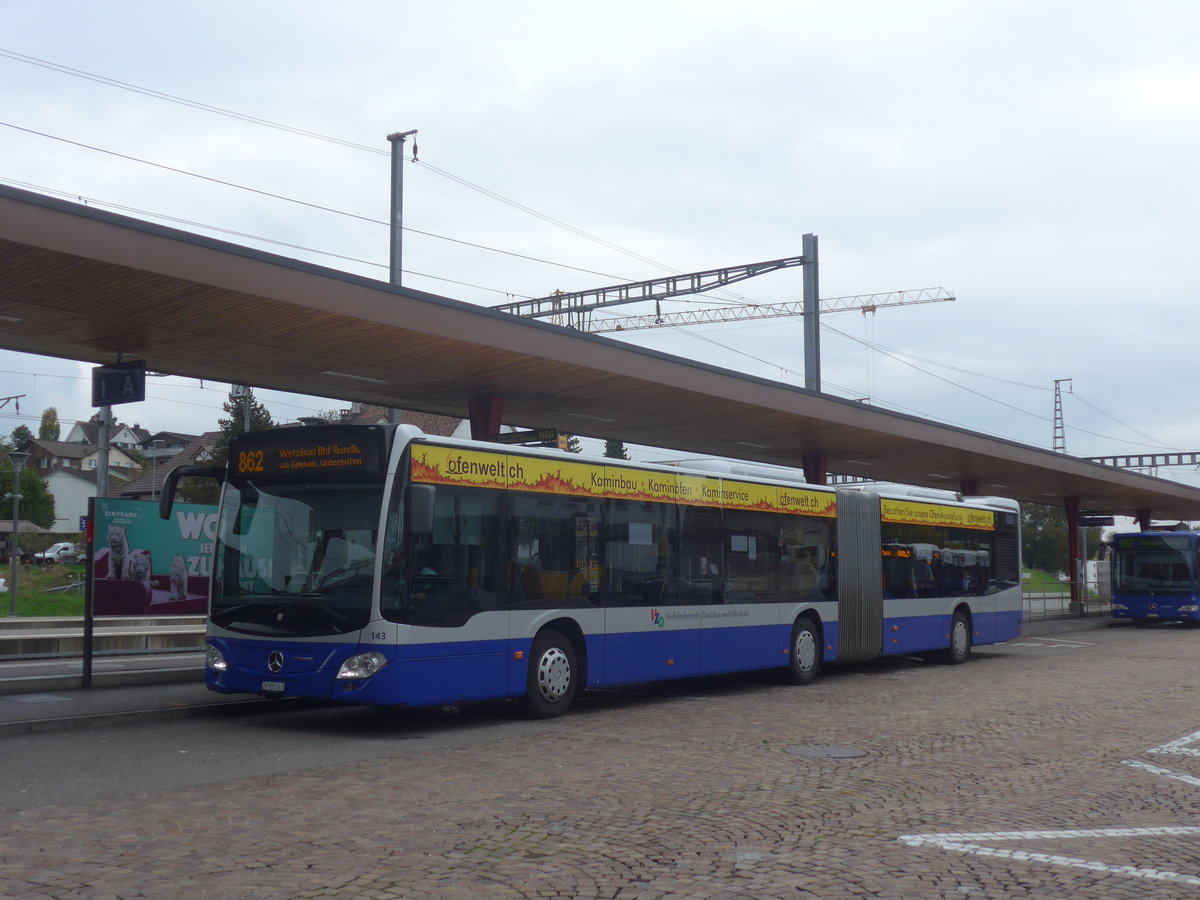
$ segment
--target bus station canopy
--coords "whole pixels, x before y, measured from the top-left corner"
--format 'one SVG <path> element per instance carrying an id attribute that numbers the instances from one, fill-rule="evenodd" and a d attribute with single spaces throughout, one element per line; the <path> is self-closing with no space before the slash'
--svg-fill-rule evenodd
<path id="1" fill-rule="evenodd" d="M 1164 519 L 1200 519 L 1200 489 L 909 416 L 556 326 L 0 185 L 0 348 L 107 365 L 142 359 L 150 371 L 464 417 L 474 401 L 485 401 L 510 424 L 674 449 L 683 457 L 714 455 L 795 467 L 819 465 L 829 472 L 1115 514 Z"/>

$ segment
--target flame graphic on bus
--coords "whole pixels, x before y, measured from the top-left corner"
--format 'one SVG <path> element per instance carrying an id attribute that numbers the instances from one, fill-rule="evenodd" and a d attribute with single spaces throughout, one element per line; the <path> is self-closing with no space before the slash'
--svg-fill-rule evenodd
<path id="1" fill-rule="evenodd" d="M 651 624 L 655 625 L 660 628 L 664 628 L 666 620 L 665 615 L 661 613 L 656 609 L 651 609 L 650 614 L 651 620 Z"/>

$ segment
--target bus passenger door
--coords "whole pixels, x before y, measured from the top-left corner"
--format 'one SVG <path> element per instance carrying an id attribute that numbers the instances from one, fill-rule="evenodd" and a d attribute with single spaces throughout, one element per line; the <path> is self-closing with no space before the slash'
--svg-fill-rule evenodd
<path id="1" fill-rule="evenodd" d="M 838 659 L 844 662 L 864 661 L 880 656 L 883 646 L 883 615 L 880 504 L 878 494 L 854 491 L 837 491 L 837 534 L 836 553 L 838 596 Z"/>
<path id="2" fill-rule="evenodd" d="M 686 607 L 710 601 L 712 578 L 684 583 L 675 568 L 676 512 L 672 505 L 635 499 L 612 499 L 608 501 L 604 541 L 605 597 L 605 655 L 603 681 L 610 684 L 675 678 L 698 674 L 700 667 L 700 632 L 701 610 Z"/>
<path id="3" fill-rule="evenodd" d="M 509 612 L 504 606 L 503 523 L 500 516 L 498 492 L 476 488 L 444 485 L 438 487 L 432 533 L 408 536 L 401 563 L 407 604 L 405 643 L 401 647 L 401 655 L 408 660 L 410 700 L 415 706 L 508 696 L 511 657 Z"/>

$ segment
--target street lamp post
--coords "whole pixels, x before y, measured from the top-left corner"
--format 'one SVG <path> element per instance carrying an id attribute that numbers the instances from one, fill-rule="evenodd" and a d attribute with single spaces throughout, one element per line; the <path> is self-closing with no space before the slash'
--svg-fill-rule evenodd
<path id="1" fill-rule="evenodd" d="M 26 452 L 10 451 L 7 455 L 13 474 L 12 490 L 9 495 L 12 501 L 12 518 L 10 536 L 10 560 L 11 568 L 10 591 L 10 616 L 17 616 L 18 562 L 19 549 L 17 540 L 19 517 L 19 507 L 22 496 L 20 492 L 20 475 L 26 461 L 30 454 Z"/>

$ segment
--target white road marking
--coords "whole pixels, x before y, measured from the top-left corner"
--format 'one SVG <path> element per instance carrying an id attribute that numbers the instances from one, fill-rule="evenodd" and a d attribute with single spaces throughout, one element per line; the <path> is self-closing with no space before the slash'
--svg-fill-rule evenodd
<path id="1" fill-rule="evenodd" d="M 1173 826 L 1169 827 L 1095 829 L 1042 830 L 1010 832 L 950 833 L 900 836 L 898 840 L 913 847 L 934 846 L 944 850 L 969 853 L 976 855 L 1044 863 L 1151 880 L 1167 881 L 1200 886 L 1200 876 L 1142 867 L 1110 864 L 1093 860 L 989 846 L 979 840 L 990 843 L 1020 840 L 1065 840 L 1091 838 L 1173 836 L 1200 835 L 1200 827 Z"/>
<path id="2" fill-rule="evenodd" d="M 1200 874 L 1189 874 L 1138 866 L 1116 865 L 1097 860 L 991 846 L 997 843 L 1012 841 L 1068 840 L 1081 839 L 1200 836 L 1200 826 L 1162 826 L 1130 828 L 1036 830 L 1006 832 L 944 833 L 901 835 L 896 840 L 913 847 L 935 847 L 946 851 L 1085 869 L 1112 875 L 1200 886 Z M 1149 749 L 1145 753 L 1200 756 L 1200 748 L 1192 745 L 1200 743 L 1200 730 Z M 1122 764 L 1154 776 L 1168 777 L 1200 788 L 1200 777 L 1126 758 Z"/>
<path id="3" fill-rule="evenodd" d="M 1088 646 L 1093 646 L 1093 642 L 1086 642 L 1055 638 L 1033 638 L 1023 641 L 1010 641 L 1002 646 L 1020 646 L 1053 649 L 1078 649 Z"/>
<path id="4" fill-rule="evenodd" d="M 1153 754 L 1172 754 L 1200 756 L 1200 748 L 1189 746 L 1200 742 L 1200 730 L 1189 735 L 1166 743 L 1146 751 Z"/>
<path id="5" fill-rule="evenodd" d="M 1127 759 L 1120 762 L 1125 765 L 1144 771 L 1150 774 L 1172 778 L 1196 786 L 1200 786 L 1200 778 L 1160 767 L 1155 766 L 1135 760 Z"/>

